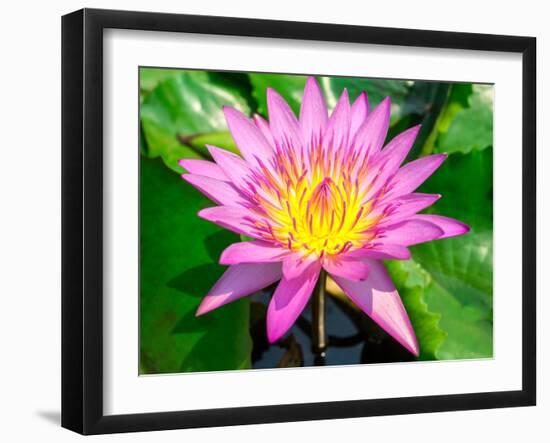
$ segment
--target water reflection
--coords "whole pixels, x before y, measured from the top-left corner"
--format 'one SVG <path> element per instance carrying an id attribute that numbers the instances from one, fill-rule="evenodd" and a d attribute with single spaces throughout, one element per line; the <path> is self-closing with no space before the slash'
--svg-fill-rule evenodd
<path id="1" fill-rule="evenodd" d="M 364 314 L 349 304 L 332 296 L 327 296 L 327 323 L 328 347 L 324 358 L 316 356 L 311 347 L 310 329 L 311 325 L 311 309 L 309 304 L 300 317 L 282 340 L 271 345 L 267 341 L 265 321 L 265 314 L 273 288 L 268 289 L 253 296 L 251 307 L 251 334 L 254 344 L 252 356 L 253 368 L 265 368 L 332 365 L 411 361 L 415 358 Z"/>

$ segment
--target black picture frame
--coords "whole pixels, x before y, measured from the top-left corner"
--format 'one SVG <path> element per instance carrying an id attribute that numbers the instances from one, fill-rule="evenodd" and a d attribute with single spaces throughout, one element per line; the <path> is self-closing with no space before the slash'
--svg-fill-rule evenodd
<path id="1" fill-rule="evenodd" d="M 172 14 L 83 9 L 64 16 L 62 20 L 62 426 L 83 434 L 94 434 L 309 420 L 536 405 L 536 121 L 536 38 L 524 37 L 356 26 Z M 325 41 L 508 52 L 521 54 L 523 67 L 522 171 L 523 175 L 522 340 L 522 390 L 512 391 L 331 402 L 119 415 L 103 415 L 103 274 L 103 147 L 103 31 L 108 28 Z"/>

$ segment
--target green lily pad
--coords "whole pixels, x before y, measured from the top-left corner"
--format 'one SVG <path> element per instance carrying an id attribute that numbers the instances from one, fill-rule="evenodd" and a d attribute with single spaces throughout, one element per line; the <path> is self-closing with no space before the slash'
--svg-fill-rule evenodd
<path id="1" fill-rule="evenodd" d="M 240 152 L 236 145 L 230 131 L 221 131 L 219 132 L 212 132 L 195 136 L 196 137 L 191 137 L 185 142 L 188 144 L 200 154 L 205 157 L 209 157 L 211 155 L 205 145 L 212 145 L 232 152 L 240 155 Z"/>
<path id="2" fill-rule="evenodd" d="M 489 85 L 474 85 L 472 94 L 468 100 L 468 107 L 463 108 L 456 111 L 450 120 L 448 128 L 442 127 L 441 130 L 447 129 L 441 133 L 437 145 L 437 151 L 450 153 L 455 152 L 467 153 L 474 150 L 482 150 L 493 145 L 493 87 Z"/>
<path id="3" fill-rule="evenodd" d="M 153 158 L 161 156 L 167 165 L 178 172 L 184 172 L 176 162 L 181 158 L 192 158 L 197 155 L 201 156 L 201 151 L 192 148 L 187 140 L 191 140 L 195 137 L 218 131 L 228 131 L 223 112 L 223 106 L 232 106 L 249 115 L 250 111 L 249 103 L 251 99 L 246 96 L 247 92 L 242 84 L 234 81 L 233 77 L 200 71 L 181 71 L 179 75 L 171 76 L 159 82 L 143 101 L 140 110 L 140 119 L 147 147 L 146 155 Z"/>
<path id="4" fill-rule="evenodd" d="M 166 168 L 161 161 L 141 157 L 140 264 L 140 372 L 149 374 L 250 368 L 251 339 L 248 332 L 249 324 L 249 300 L 245 298 L 227 305 L 200 317 L 195 317 L 196 310 L 202 298 L 222 274 L 225 268 L 217 264 L 221 251 L 230 244 L 239 240 L 237 236 L 195 216 L 199 210 L 212 204 L 193 188 Z"/>
<path id="5" fill-rule="evenodd" d="M 421 359 L 490 358 L 493 352 L 493 296 L 492 183 L 492 148 L 481 151 L 473 151 L 469 154 L 453 154 L 420 190 L 424 192 L 437 192 L 443 195 L 442 199 L 432 208 L 430 212 L 453 217 L 468 223 L 472 230 L 463 236 L 430 242 L 412 247 L 413 259 L 405 262 L 393 261 L 387 263 L 390 272 L 403 299 L 418 337 L 421 349 Z"/>
<path id="6" fill-rule="evenodd" d="M 355 100 L 361 92 L 366 91 L 368 96 L 369 104 L 371 110 L 382 101 L 385 97 L 390 96 L 392 101 L 390 124 L 395 124 L 402 116 L 402 111 L 406 96 L 414 82 L 401 80 L 392 80 L 343 77 L 320 77 L 319 82 L 324 91 L 329 108 L 333 108 L 345 87 L 347 89 L 351 101 Z"/>
<path id="7" fill-rule="evenodd" d="M 167 79 L 181 75 L 182 71 L 181 69 L 168 69 L 158 68 L 144 67 L 140 67 L 139 73 L 140 91 L 145 94 L 149 93 L 161 82 Z"/>

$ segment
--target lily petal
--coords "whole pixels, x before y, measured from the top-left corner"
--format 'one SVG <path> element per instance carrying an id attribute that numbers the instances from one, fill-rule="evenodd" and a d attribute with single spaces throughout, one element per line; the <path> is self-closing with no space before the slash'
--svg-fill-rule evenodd
<path id="1" fill-rule="evenodd" d="M 203 299 L 197 310 L 196 315 L 202 315 L 219 307 L 264 288 L 282 278 L 281 263 L 263 263 L 261 264 L 241 264 L 230 266 Z"/>
<path id="2" fill-rule="evenodd" d="M 227 124 L 238 148 L 245 159 L 252 164 L 258 164 L 257 160 L 258 158 L 266 164 L 273 154 L 273 149 L 260 130 L 253 122 L 239 111 L 226 105 L 223 109 Z"/>
<path id="3" fill-rule="evenodd" d="M 379 222 L 378 226 L 387 226 L 401 222 L 416 214 L 420 211 L 430 206 L 438 200 L 442 196 L 438 194 L 410 193 L 392 200 L 385 205 L 383 210 L 384 214 L 384 218 Z"/>
<path id="4" fill-rule="evenodd" d="M 226 248 L 222 253 L 219 262 L 224 265 L 229 265 L 243 263 L 281 262 L 288 253 L 285 249 L 273 245 L 272 243 L 260 240 L 255 240 L 253 241 L 247 241 L 233 244 Z"/>
<path id="5" fill-rule="evenodd" d="M 383 230 L 383 234 L 379 238 L 381 242 L 388 244 L 394 244 L 404 246 L 409 246 L 437 239 L 442 238 L 444 231 L 440 227 L 433 223 L 423 220 L 411 219 L 391 226 Z"/>
<path id="6" fill-rule="evenodd" d="M 313 261 L 298 277 L 291 279 L 287 279 L 283 276 L 269 304 L 267 312 L 267 333 L 269 342 L 272 343 L 276 341 L 286 333 L 294 323 L 303 310 L 309 299 L 318 279 L 320 270 L 320 265 L 318 261 Z"/>
<path id="7" fill-rule="evenodd" d="M 380 153 L 380 161 L 388 160 L 396 170 L 401 164 L 403 162 L 413 146 L 416 138 L 421 127 L 421 125 L 416 125 L 402 132 L 393 138 Z"/>
<path id="8" fill-rule="evenodd" d="M 367 94 L 363 91 L 357 98 L 354 102 L 351 108 L 351 117 L 350 136 L 350 140 L 352 140 L 360 126 L 365 122 L 368 112 L 369 107 Z"/>
<path id="9" fill-rule="evenodd" d="M 313 261 L 318 261 L 317 255 L 311 254 L 304 257 L 297 253 L 293 253 L 285 257 L 282 268 L 284 277 L 289 280 L 299 277 L 300 274 L 311 265 Z"/>
<path id="10" fill-rule="evenodd" d="M 447 154 L 433 154 L 435 155 L 426 156 L 408 163 L 398 170 L 393 178 L 388 182 L 386 198 L 395 198 L 402 195 L 414 192 L 443 162 L 447 158 Z"/>
<path id="11" fill-rule="evenodd" d="M 306 147 L 315 146 L 320 142 L 322 134 L 326 126 L 328 119 L 327 109 L 323 95 L 315 78 L 310 76 L 306 83 L 305 89 L 300 111 L 300 116 L 299 121 L 303 137 Z"/>
<path id="12" fill-rule="evenodd" d="M 198 215 L 202 218 L 239 234 L 257 238 L 258 235 L 255 227 L 251 221 L 252 213 L 248 210 L 246 208 L 234 206 L 217 206 L 203 209 L 198 212 Z"/>
<path id="13" fill-rule="evenodd" d="M 179 161 L 179 165 L 186 169 L 190 174 L 201 175 L 223 181 L 228 181 L 229 179 L 227 176 L 219 166 L 211 161 L 195 159 L 183 159 Z"/>
<path id="14" fill-rule="evenodd" d="M 333 150 L 333 152 L 343 148 L 347 147 L 349 136 L 351 120 L 351 109 L 347 89 L 344 89 L 332 113 L 323 136 L 323 145 Z"/>
<path id="15" fill-rule="evenodd" d="M 470 227 L 464 223 L 457 220 L 451 218 L 438 215 L 426 214 L 418 214 L 413 217 L 413 220 L 416 220 L 424 222 L 428 222 L 433 224 L 443 231 L 443 234 L 437 239 L 440 239 L 457 236 L 465 234 L 470 231 Z"/>
<path id="16" fill-rule="evenodd" d="M 370 247 L 358 249 L 346 253 L 346 256 L 351 256 L 351 257 L 381 260 L 389 260 L 393 259 L 400 260 L 407 260 L 411 258 L 411 254 L 408 248 L 404 246 L 392 244 L 376 244 Z"/>
<path id="17" fill-rule="evenodd" d="M 398 171 L 399 167 L 406 157 L 412 146 L 420 128 L 420 124 L 405 131 L 394 137 L 382 152 L 375 156 L 371 170 L 364 181 L 364 185 L 368 186 L 372 181 L 372 185 L 364 197 L 364 201 L 368 201 L 381 191 Z"/>
<path id="18" fill-rule="evenodd" d="M 216 146 L 206 145 L 208 150 L 217 164 L 234 185 L 241 189 L 246 189 L 246 179 L 250 172 L 250 170 L 247 164 L 242 158 L 235 154 L 226 150 L 215 147 Z"/>
<path id="19" fill-rule="evenodd" d="M 354 303 L 359 307 L 382 328 L 415 356 L 419 356 L 419 346 L 411 323 L 397 291 L 383 264 L 379 261 L 369 259 L 370 273 L 367 280 L 359 282 L 353 281 L 333 275 L 334 280 Z"/>
<path id="20" fill-rule="evenodd" d="M 356 133 L 353 141 L 353 145 L 356 152 L 360 152 L 363 157 L 366 158 L 378 153 L 382 147 L 388 132 L 390 116 L 391 102 L 390 98 L 386 97 L 373 111 L 369 113 L 363 124 L 359 128 Z"/>
<path id="21" fill-rule="evenodd" d="M 287 103 L 277 92 L 270 88 L 267 88 L 267 104 L 271 131 L 277 147 L 281 147 L 299 152 L 304 144 L 300 127 L 295 115 Z"/>
<path id="22" fill-rule="evenodd" d="M 269 124 L 263 117 L 257 114 L 254 114 L 253 119 L 253 120 L 256 125 L 260 130 L 266 139 L 274 149 L 275 146 L 275 142 L 272 135 Z"/>
<path id="23" fill-rule="evenodd" d="M 183 174 L 181 177 L 204 194 L 213 201 L 221 205 L 234 206 L 237 204 L 245 204 L 248 202 L 241 193 L 231 184 L 225 181 L 221 181 L 210 177 L 192 174 Z"/>
<path id="24" fill-rule="evenodd" d="M 355 257 L 345 254 L 341 256 L 327 257 L 323 260 L 323 267 L 332 277 L 336 276 L 348 279 L 354 281 L 362 281 L 366 280 L 369 274 L 370 267 L 366 261 L 355 258 Z"/>

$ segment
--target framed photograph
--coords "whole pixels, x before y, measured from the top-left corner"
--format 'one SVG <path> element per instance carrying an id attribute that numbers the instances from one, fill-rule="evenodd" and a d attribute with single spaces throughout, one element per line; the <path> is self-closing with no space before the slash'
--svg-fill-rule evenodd
<path id="1" fill-rule="evenodd" d="M 83 434 L 92 434 L 535 405 L 536 398 L 535 311 L 536 288 L 535 143 L 535 38 L 231 18 L 84 9 L 62 17 L 63 262 L 62 327 L 62 426 Z"/>

